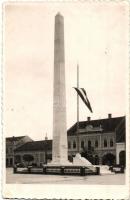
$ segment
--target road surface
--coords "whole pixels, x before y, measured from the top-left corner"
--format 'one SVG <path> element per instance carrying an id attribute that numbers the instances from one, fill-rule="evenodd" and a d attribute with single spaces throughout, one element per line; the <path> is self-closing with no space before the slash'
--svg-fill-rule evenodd
<path id="1" fill-rule="evenodd" d="M 109 185 L 120 185 L 125 184 L 125 174 L 114 174 L 98 175 L 80 176 L 69 176 L 55 175 L 29 174 L 13 174 L 13 169 L 11 168 L 7 168 L 6 171 L 6 183 L 9 184 L 47 184 L 88 184 L 86 185 L 90 184 Z"/>

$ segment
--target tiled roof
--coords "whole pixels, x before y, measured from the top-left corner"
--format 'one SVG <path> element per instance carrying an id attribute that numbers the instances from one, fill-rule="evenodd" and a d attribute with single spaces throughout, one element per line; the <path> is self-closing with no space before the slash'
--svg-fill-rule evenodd
<path id="1" fill-rule="evenodd" d="M 125 116 L 120 122 L 116 128 L 116 141 L 117 143 L 126 141 L 126 123 Z"/>
<path id="2" fill-rule="evenodd" d="M 52 150 L 52 140 L 45 140 L 43 141 L 38 141 L 28 142 L 19 147 L 15 149 L 15 152 L 22 151 L 39 151 L 44 150 L 42 151 L 47 150 Z"/>
<path id="3" fill-rule="evenodd" d="M 116 138 L 117 142 L 121 142 L 125 141 L 125 116 L 121 116 L 123 117 L 110 118 L 94 120 L 87 121 L 83 121 L 79 122 L 79 126 L 80 132 L 79 130 L 80 134 L 84 133 L 83 134 L 87 133 L 89 134 L 93 133 L 96 127 L 100 127 L 102 128 L 95 132 L 107 133 L 108 132 L 116 131 Z M 76 135 L 77 125 L 77 123 L 75 123 L 67 132 L 68 136 L 72 136 Z M 90 132 L 89 130 L 85 128 L 91 126 L 92 128 Z M 82 130 L 84 131 L 81 131 Z"/>
<path id="4" fill-rule="evenodd" d="M 13 136 L 14 137 L 7 137 L 6 139 L 7 143 L 8 141 L 11 142 L 20 140 L 26 136 L 21 136 L 17 137 Z"/>

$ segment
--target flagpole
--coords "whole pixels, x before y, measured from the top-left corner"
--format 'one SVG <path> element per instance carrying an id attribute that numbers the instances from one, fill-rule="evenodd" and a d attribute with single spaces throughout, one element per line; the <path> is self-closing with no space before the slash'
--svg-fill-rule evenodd
<path id="1" fill-rule="evenodd" d="M 77 148 L 78 154 L 80 150 L 79 149 L 79 96 L 77 92 Z M 79 66 L 77 63 L 77 87 L 79 90 Z"/>

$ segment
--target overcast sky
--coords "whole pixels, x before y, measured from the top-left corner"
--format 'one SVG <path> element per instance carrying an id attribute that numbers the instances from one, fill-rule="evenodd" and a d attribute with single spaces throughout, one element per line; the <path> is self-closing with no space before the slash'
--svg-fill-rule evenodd
<path id="1" fill-rule="evenodd" d="M 52 117 L 53 109 L 53 73 L 54 51 L 54 18 L 58 11 L 64 16 L 65 44 L 66 89 L 67 107 L 67 127 L 70 128 L 76 121 L 76 93 L 72 87 L 76 86 L 76 73 L 77 61 L 79 64 L 79 80 L 80 87 L 84 87 L 86 90 L 93 109 L 92 115 L 80 100 L 80 120 L 86 120 L 89 115 L 92 119 L 107 118 L 108 113 L 112 113 L 113 117 L 126 115 L 126 77 L 128 66 L 128 6 L 123 3 L 106 3 L 102 2 L 98 3 L 94 2 L 89 3 L 47 3 L 43 2 L 41 3 L 8 3 L 5 7 L 5 34 L 4 53 L 5 57 L 4 76 L 5 83 L 4 88 L 4 100 L 5 106 L 4 119 L 6 136 L 13 136 L 27 135 L 36 140 L 44 139 L 47 132 L 48 137 L 52 139 L 52 125 L 53 121 Z"/>

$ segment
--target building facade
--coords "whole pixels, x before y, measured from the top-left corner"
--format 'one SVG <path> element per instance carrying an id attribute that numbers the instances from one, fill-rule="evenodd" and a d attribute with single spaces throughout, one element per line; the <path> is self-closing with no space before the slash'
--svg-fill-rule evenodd
<path id="1" fill-rule="evenodd" d="M 46 163 L 51 161 L 52 157 L 52 140 L 47 140 L 47 137 L 46 140 L 40 141 L 32 141 L 25 144 L 24 144 L 16 149 L 15 148 L 14 154 L 15 160 L 15 164 L 17 164 L 22 163 L 24 167 L 25 166 L 29 163 L 25 160 L 24 161 L 24 156 L 27 155 L 31 155 L 33 159 L 32 160 L 30 163 L 31 165 L 36 166 L 42 166 L 42 164 L 46 164 Z"/>
<path id="2" fill-rule="evenodd" d="M 110 113 L 106 119 L 91 120 L 90 117 L 85 121 L 74 124 L 68 131 L 68 149 L 69 155 L 74 156 L 78 151 L 81 153 L 85 151 L 86 153 L 91 149 L 93 150 L 91 154 L 92 154 L 93 160 L 92 159 L 93 164 L 105 164 L 109 165 L 116 164 L 125 164 L 125 116 L 121 117 L 111 118 L 113 117 Z"/>
<path id="3" fill-rule="evenodd" d="M 6 166 L 9 167 L 13 166 L 14 160 L 14 150 L 17 148 L 30 141 L 33 141 L 30 137 L 26 136 L 21 136 L 19 137 L 7 137 L 6 140 Z"/>
<path id="4" fill-rule="evenodd" d="M 76 123 L 67 131 L 68 139 L 68 155 L 70 162 L 77 153 L 81 153 L 84 157 L 89 154 L 90 161 L 97 166 L 98 164 L 109 165 L 118 164 L 125 165 L 125 159 L 126 155 L 125 154 L 126 150 L 125 143 L 125 136 L 126 132 L 125 127 L 125 116 L 113 118 L 109 113 L 108 118 L 105 119 L 91 120 L 90 116 L 86 121 L 82 121 L 78 124 Z M 14 163 L 21 163 L 26 164 L 26 161 L 23 159 L 25 155 L 30 155 L 34 158 L 30 163 L 37 166 L 41 166 L 41 165 L 51 161 L 52 157 L 52 140 L 48 140 L 46 137 L 44 141 L 33 141 L 28 136 L 20 138 L 15 137 L 14 158 Z M 7 138 L 6 141 L 7 156 L 6 160 L 7 164 L 11 166 L 13 159 L 13 152 L 12 143 L 11 139 Z M 10 148 L 10 154 L 8 153 Z M 11 150 L 12 147 L 12 152 Z"/>

